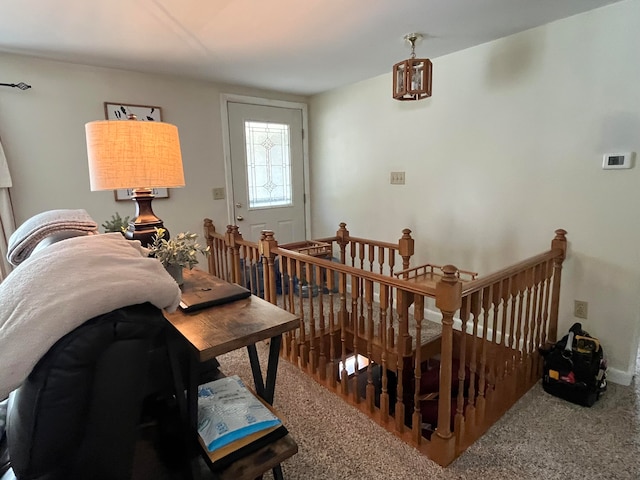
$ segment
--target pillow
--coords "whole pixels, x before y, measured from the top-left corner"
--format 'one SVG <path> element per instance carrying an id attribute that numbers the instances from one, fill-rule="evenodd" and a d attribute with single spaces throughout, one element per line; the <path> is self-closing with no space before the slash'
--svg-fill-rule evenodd
<path id="1" fill-rule="evenodd" d="M 91 234 L 94 232 L 87 232 L 75 230 L 65 230 L 63 231 L 57 232 L 50 235 L 45 238 L 38 243 L 31 253 L 35 253 L 40 250 L 56 242 L 70 238 Z"/>

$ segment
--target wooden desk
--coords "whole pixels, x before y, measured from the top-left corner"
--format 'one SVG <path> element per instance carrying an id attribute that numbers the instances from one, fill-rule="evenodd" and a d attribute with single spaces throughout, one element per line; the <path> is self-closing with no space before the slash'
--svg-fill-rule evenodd
<path id="1" fill-rule="evenodd" d="M 197 390 L 199 377 L 198 364 L 245 346 L 248 350 L 255 392 L 269 404 L 273 402 L 280 347 L 283 333 L 299 327 L 299 317 L 253 295 L 247 298 L 190 313 L 179 311 L 164 314 L 168 321 L 188 344 L 190 351 L 187 378 L 183 378 L 181 369 L 176 355 L 171 355 L 173 372 L 178 386 L 183 385 L 187 392 L 186 400 L 178 395 L 181 407 L 192 432 L 197 436 Z M 273 468 L 275 478 L 282 479 L 282 473 L 278 463 L 297 452 L 297 446 L 288 434 L 281 443 L 283 448 L 271 448 L 273 455 L 261 455 L 261 462 L 267 467 L 264 471 Z M 198 288 L 198 280 L 206 277 L 210 283 L 212 278 L 222 284 L 224 281 L 211 276 L 207 273 L 198 269 L 184 270 L 183 292 Z M 266 380 L 263 379 L 255 344 L 260 341 L 270 339 Z M 246 477 L 231 466 L 228 474 L 220 477 L 240 480 Z M 241 468 L 248 479 L 257 477 L 254 470 Z"/>

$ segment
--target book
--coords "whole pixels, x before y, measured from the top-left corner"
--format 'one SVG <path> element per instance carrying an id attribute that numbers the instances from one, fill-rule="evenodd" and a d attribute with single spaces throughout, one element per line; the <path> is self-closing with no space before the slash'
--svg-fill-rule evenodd
<path id="1" fill-rule="evenodd" d="M 264 447 L 273 443 L 288 435 L 288 431 L 284 425 L 280 425 L 263 430 L 234 441 L 212 452 L 207 452 L 210 468 L 215 471 L 223 470 L 233 463 L 259 450 Z M 206 449 L 201 440 L 201 445 Z"/>
<path id="2" fill-rule="evenodd" d="M 198 279 L 197 283 L 187 285 L 181 296 L 180 309 L 185 312 L 190 312 L 239 300 L 250 296 L 251 292 L 247 289 L 237 284 L 220 281 L 214 281 L 213 278 Z"/>
<path id="3" fill-rule="evenodd" d="M 198 433 L 208 452 L 213 452 L 244 438 L 251 442 L 274 431 L 283 424 L 280 418 L 266 405 L 249 390 L 238 376 L 224 377 L 198 386 Z M 254 435 L 261 431 L 264 435 Z M 239 449 L 240 444 L 234 446 Z"/>

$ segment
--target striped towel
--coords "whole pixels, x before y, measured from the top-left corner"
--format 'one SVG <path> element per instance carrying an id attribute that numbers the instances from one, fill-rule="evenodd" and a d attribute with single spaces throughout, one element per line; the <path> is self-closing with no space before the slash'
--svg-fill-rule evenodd
<path id="1" fill-rule="evenodd" d="M 29 257 L 38 244 L 44 239 L 54 234 L 58 234 L 68 237 L 98 233 L 98 225 L 84 209 L 57 209 L 43 212 L 32 217 L 23 223 L 10 237 L 7 252 L 7 259 L 12 265 L 17 266 Z"/>

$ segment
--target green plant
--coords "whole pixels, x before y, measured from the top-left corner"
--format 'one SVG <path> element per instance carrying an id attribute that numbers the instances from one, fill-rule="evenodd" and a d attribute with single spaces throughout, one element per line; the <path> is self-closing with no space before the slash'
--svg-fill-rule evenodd
<path id="1" fill-rule="evenodd" d="M 117 211 L 115 214 L 111 216 L 111 220 L 107 220 L 101 225 L 104 229 L 105 233 L 110 232 L 123 232 L 127 229 L 130 216 L 127 216 L 123 219 Z"/>
<path id="2" fill-rule="evenodd" d="M 198 234 L 187 232 L 180 233 L 174 238 L 164 239 L 166 230 L 162 228 L 156 228 L 156 232 L 153 238 L 153 242 L 149 245 L 152 255 L 158 259 L 165 267 L 170 266 L 175 266 L 186 267 L 190 269 L 195 265 L 199 263 L 197 255 L 199 253 L 207 257 L 210 253 L 210 247 L 204 248 L 197 243 Z"/>

